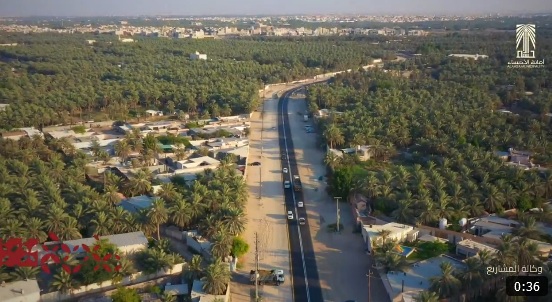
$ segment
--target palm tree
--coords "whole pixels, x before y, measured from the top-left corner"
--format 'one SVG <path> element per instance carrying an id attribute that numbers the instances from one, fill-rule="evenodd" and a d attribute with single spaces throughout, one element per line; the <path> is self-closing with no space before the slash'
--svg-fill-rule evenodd
<path id="1" fill-rule="evenodd" d="M 335 152 L 328 151 L 324 159 L 324 163 L 333 171 L 340 165 L 341 158 L 334 153 Z"/>
<path id="2" fill-rule="evenodd" d="M 140 195 L 145 194 L 151 191 L 152 186 L 151 181 L 151 173 L 148 169 L 144 168 L 137 171 L 135 175 L 130 180 L 128 186 L 129 193 L 132 195 Z"/>
<path id="3" fill-rule="evenodd" d="M 187 202 L 182 199 L 177 199 L 174 204 L 169 210 L 170 214 L 170 220 L 181 229 L 182 229 L 191 222 L 190 206 Z"/>
<path id="4" fill-rule="evenodd" d="M 61 292 L 62 294 L 66 294 L 74 289 L 80 288 L 79 287 L 77 281 L 68 273 L 64 270 L 61 269 L 60 271 L 53 276 L 53 279 L 50 285 L 50 286 L 52 290 Z"/>
<path id="5" fill-rule="evenodd" d="M 414 218 L 413 203 L 411 199 L 403 199 L 401 200 L 400 200 L 397 208 L 391 213 L 391 217 L 397 221 L 403 223 L 412 223 Z"/>
<path id="6" fill-rule="evenodd" d="M 129 144 L 126 140 L 119 140 L 115 145 L 115 153 L 121 160 L 121 162 L 126 162 L 126 161 L 132 150 L 131 146 Z"/>
<path id="7" fill-rule="evenodd" d="M 486 268 L 481 268 L 481 263 L 477 257 L 472 257 L 465 260 L 465 268 L 460 272 L 458 277 L 462 284 L 463 289 L 474 294 L 477 292 L 483 282 L 482 270 Z"/>
<path id="8" fill-rule="evenodd" d="M 161 191 L 157 193 L 158 196 L 162 198 L 170 204 L 177 200 L 177 199 L 181 198 L 181 195 L 177 190 L 174 184 L 172 183 L 165 183 L 161 185 Z"/>
<path id="9" fill-rule="evenodd" d="M 198 279 L 201 277 L 202 269 L 202 264 L 203 258 L 199 255 L 194 255 L 189 263 L 186 274 L 187 280 L 189 285 L 190 284 L 191 285 L 193 281 Z"/>
<path id="10" fill-rule="evenodd" d="M 452 297 L 458 293 L 461 286 L 461 282 L 454 275 L 454 267 L 448 262 L 444 262 L 440 264 L 441 272 L 441 276 L 435 277 L 430 278 L 431 286 L 430 284 L 430 289 L 436 293 L 442 298 Z"/>
<path id="11" fill-rule="evenodd" d="M 225 259 L 225 257 L 229 256 L 231 252 L 232 246 L 233 237 L 228 234 L 223 232 L 219 230 L 212 239 L 211 253 L 215 258 Z"/>
<path id="12" fill-rule="evenodd" d="M 335 144 L 339 145 L 344 143 L 344 137 L 339 127 L 333 123 L 329 125 L 328 126 L 324 132 L 324 136 L 330 145 L 330 147 L 332 150 Z"/>
<path id="13" fill-rule="evenodd" d="M 24 280 L 35 279 L 36 277 L 40 272 L 40 268 L 38 267 L 17 267 L 10 275 L 13 279 L 14 280 Z"/>
<path id="14" fill-rule="evenodd" d="M 148 209 L 148 218 L 151 224 L 156 225 L 157 231 L 157 239 L 160 240 L 160 225 L 168 221 L 168 217 L 169 211 L 166 209 L 164 200 L 159 198 L 155 198 L 152 202 L 152 206 Z"/>
<path id="15" fill-rule="evenodd" d="M 241 234 L 245 229 L 245 225 L 247 220 L 245 215 L 241 209 L 231 207 L 233 208 L 228 208 L 223 211 L 222 220 L 222 225 L 224 229 L 228 231 L 230 235 L 235 236 Z"/>
<path id="16" fill-rule="evenodd" d="M 439 297 L 435 292 L 429 291 L 421 291 L 419 295 L 414 298 L 414 301 L 417 302 L 438 302 L 440 301 Z"/>
<path id="17" fill-rule="evenodd" d="M 217 258 L 214 262 L 209 265 L 205 271 L 205 275 L 202 279 L 203 283 L 203 289 L 206 293 L 214 295 L 221 295 L 226 292 L 227 286 L 230 281 L 230 274 L 229 265 L 223 262 Z"/>

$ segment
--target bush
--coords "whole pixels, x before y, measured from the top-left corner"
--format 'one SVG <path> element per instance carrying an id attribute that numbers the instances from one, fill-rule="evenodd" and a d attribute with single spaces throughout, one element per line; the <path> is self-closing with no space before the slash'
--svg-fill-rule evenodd
<path id="1" fill-rule="evenodd" d="M 132 289 L 121 287 L 117 289 L 117 290 L 112 296 L 111 294 L 111 298 L 113 302 L 140 302 L 141 300 L 139 296 L 137 291 L 134 289 Z"/>
<path id="2" fill-rule="evenodd" d="M 86 131 L 86 127 L 84 125 L 80 125 L 78 126 L 72 127 L 71 129 L 76 133 L 80 134 L 84 134 Z"/>

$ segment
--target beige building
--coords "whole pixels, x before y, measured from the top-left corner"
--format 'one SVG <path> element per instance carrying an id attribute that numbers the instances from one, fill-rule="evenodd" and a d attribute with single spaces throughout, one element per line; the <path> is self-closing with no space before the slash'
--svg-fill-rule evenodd
<path id="1" fill-rule="evenodd" d="M 372 251 L 373 245 L 383 243 L 382 232 L 388 232 L 387 239 L 391 240 L 395 240 L 399 242 L 409 241 L 413 241 L 417 239 L 419 231 L 414 229 L 412 226 L 392 222 L 382 225 L 364 225 L 362 229 L 362 235 L 367 247 L 368 251 Z"/>

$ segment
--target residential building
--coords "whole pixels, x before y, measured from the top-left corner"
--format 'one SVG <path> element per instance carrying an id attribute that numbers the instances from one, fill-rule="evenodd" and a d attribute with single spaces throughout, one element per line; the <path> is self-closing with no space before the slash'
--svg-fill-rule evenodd
<path id="1" fill-rule="evenodd" d="M 0 111 L 2 111 L 6 110 L 6 108 L 10 105 L 8 104 L 0 104 Z"/>
<path id="2" fill-rule="evenodd" d="M 497 249 L 494 248 L 488 245 L 476 242 L 469 239 L 466 239 L 456 243 L 456 254 L 463 256 L 467 258 L 475 256 L 481 251 L 487 251 L 493 254 L 497 252 Z"/>
<path id="3" fill-rule="evenodd" d="M 365 161 L 371 159 L 375 154 L 375 146 L 369 145 L 363 145 L 361 146 L 359 145 L 355 148 L 346 148 L 337 150 L 333 149 L 328 149 L 330 153 L 331 152 L 340 157 L 341 157 L 345 154 L 351 155 L 355 155 L 356 154 L 358 156 L 360 160 Z"/>
<path id="4" fill-rule="evenodd" d="M 197 51 L 194 53 L 190 54 L 190 59 L 193 60 L 207 60 L 207 55 L 205 54 L 201 54 Z"/>
<path id="5" fill-rule="evenodd" d="M 191 295 L 191 301 L 194 302 L 212 302 L 219 301 L 228 302 L 229 300 L 229 288 L 227 288 L 227 293 L 224 295 L 211 295 L 206 293 L 203 289 L 203 281 L 198 280 L 194 280 L 193 283 Z"/>
<path id="6" fill-rule="evenodd" d="M 120 206 L 126 210 L 133 213 L 137 212 L 140 210 L 145 209 L 151 207 L 151 206 L 153 202 L 153 198 L 149 196 L 145 195 L 142 195 L 138 196 L 132 197 L 122 201 L 119 205 Z"/>
<path id="7" fill-rule="evenodd" d="M 391 301 L 415 302 L 414 298 L 422 291 L 429 289 L 430 285 L 430 278 L 442 275 L 440 265 L 443 263 L 450 263 L 455 269 L 460 270 L 466 267 L 464 263 L 444 255 L 440 256 L 415 263 L 405 270 L 405 272 L 399 272 L 391 271 L 386 274 L 387 280 L 390 286 L 386 287 Z"/>
<path id="8" fill-rule="evenodd" d="M 221 162 L 217 160 L 208 156 L 201 156 L 203 157 L 191 158 L 190 158 L 186 160 L 178 161 L 174 162 L 174 163 L 176 170 L 186 169 L 190 169 L 199 167 L 212 166 L 218 166 Z"/>
<path id="9" fill-rule="evenodd" d="M 470 54 L 450 54 L 449 57 L 454 57 L 458 58 L 471 59 L 475 60 L 488 58 L 488 56 L 487 55 L 483 55 L 475 54 L 476 55 Z"/>
<path id="10" fill-rule="evenodd" d="M 362 229 L 362 235 L 368 251 L 372 251 L 375 244 L 379 244 L 383 243 L 381 235 L 384 232 L 388 232 L 387 239 L 391 240 L 395 240 L 399 242 L 409 241 L 413 241 L 417 239 L 419 231 L 410 226 L 393 222 L 381 225 L 364 225 Z"/>
<path id="11" fill-rule="evenodd" d="M 105 239 L 118 248 L 121 253 L 126 254 L 131 254 L 146 249 L 148 246 L 148 239 L 142 231 L 136 231 L 138 232 L 125 233 L 105 236 L 101 236 L 100 239 Z M 82 245 L 86 245 L 91 248 L 93 247 L 97 240 L 92 237 L 90 238 L 86 238 L 74 240 L 63 241 L 63 243 L 70 248 L 72 254 L 82 254 L 86 252 Z M 59 244 L 61 242 L 46 242 L 45 245 L 48 246 Z M 37 250 L 41 251 L 43 247 L 37 246 Z"/>
<path id="12" fill-rule="evenodd" d="M 31 279 L 29 280 L 16 281 L 7 283 L 3 281 L 0 287 L 0 301 L 5 302 L 37 302 L 41 301 L 40 290 L 37 280 Z"/>
<path id="13" fill-rule="evenodd" d="M 152 110 L 146 110 L 146 112 L 145 112 L 147 116 L 151 117 L 156 116 L 163 116 L 163 112 L 162 111 Z"/>
<path id="14" fill-rule="evenodd" d="M 21 138 L 25 136 L 27 136 L 27 134 L 25 131 L 19 130 L 16 130 L 12 131 L 0 132 L 0 138 L 7 139 L 15 140 L 17 141 Z"/>

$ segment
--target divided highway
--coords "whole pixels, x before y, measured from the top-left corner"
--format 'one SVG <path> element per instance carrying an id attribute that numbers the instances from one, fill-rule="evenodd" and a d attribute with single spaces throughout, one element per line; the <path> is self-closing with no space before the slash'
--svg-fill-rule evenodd
<path id="1" fill-rule="evenodd" d="M 297 202 L 304 200 L 302 191 L 295 192 L 292 187 L 284 190 L 285 197 L 286 211 L 292 211 L 294 215 L 294 219 L 288 219 L 289 245 L 290 244 L 292 278 L 293 284 L 293 296 L 295 302 L 319 302 L 323 301 L 322 293 L 311 235 L 309 229 L 306 209 L 297 207 Z M 282 168 L 287 168 L 289 173 L 284 173 L 283 178 L 293 183 L 292 175 L 299 175 L 289 123 L 288 104 L 288 98 L 297 88 L 283 94 L 279 100 L 278 107 L 278 120 L 279 142 L 281 154 L 279 155 L 282 159 Z M 299 225 L 298 220 L 300 217 L 305 218 L 305 225 Z"/>

